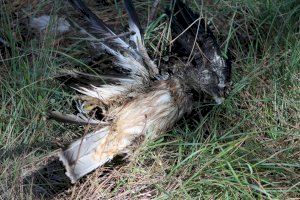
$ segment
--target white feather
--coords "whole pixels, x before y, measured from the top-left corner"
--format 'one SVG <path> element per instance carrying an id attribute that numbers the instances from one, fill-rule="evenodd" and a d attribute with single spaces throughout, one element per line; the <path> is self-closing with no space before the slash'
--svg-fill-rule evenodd
<path id="1" fill-rule="evenodd" d="M 220 57 L 216 51 L 214 53 L 214 57 L 212 61 L 211 61 L 213 64 L 213 68 L 214 72 L 216 72 L 219 78 L 219 82 L 218 86 L 221 88 L 224 88 L 225 86 L 225 79 L 224 74 L 223 74 L 221 69 L 218 68 L 221 66 L 225 66 L 225 62 L 223 58 L 221 56 Z"/>
<path id="2" fill-rule="evenodd" d="M 130 87 L 127 87 L 123 85 L 104 85 L 100 87 L 98 87 L 94 86 L 90 89 L 83 87 L 75 88 L 73 88 L 79 92 L 88 96 L 96 98 L 100 100 L 104 103 L 106 104 L 113 98 L 117 98 L 115 97 L 121 96 L 128 91 Z"/>
<path id="3" fill-rule="evenodd" d="M 157 65 L 153 62 L 149 56 L 147 51 L 143 43 L 143 42 L 140 30 L 139 30 L 138 26 L 131 21 L 129 21 L 129 29 L 135 33 L 135 34 L 132 35 L 130 39 L 136 44 L 136 46 L 137 50 L 143 59 L 144 61 L 150 69 L 150 72 L 152 76 L 154 76 L 158 74 L 159 72 Z"/>
<path id="4" fill-rule="evenodd" d="M 142 41 L 142 39 L 140 31 L 136 24 L 135 24 L 131 21 L 129 21 L 129 27 L 130 31 L 134 32 L 134 34 L 130 36 L 130 38 L 136 45 L 138 52 L 139 50 L 139 45 L 140 47 L 139 41 Z"/>
<path id="5" fill-rule="evenodd" d="M 132 55 L 128 54 L 126 56 L 118 51 L 115 50 L 111 48 L 107 45 L 102 42 L 93 42 L 92 45 L 95 49 L 104 50 L 106 51 L 115 57 L 117 60 L 116 64 L 120 67 L 124 69 L 129 70 L 133 76 L 131 77 L 136 78 L 140 78 L 136 76 L 139 76 L 146 80 L 149 78 L 149 74 L 147 70 L 144 65 L 135 58 Z M 86 30 L 82 29 L 81 32 L 87 35 L 88 35 L 88 39 L 93 40 L 97 40 L 94 36 L 90 35 Z"/>
<path id="6" fill-rule="evenodd" d="M 132 75 L 137 75 L 141 77 L 146 80 L 148 80 L 149 76 L 149 74 L 147 70 L 144 65 L 139 62 L 134 58 L 130 55 L 125 56 L 119 53 L 116 57 L 117 57 L 118 60 L 117 65 L 125 69 L 130 70 Z"/>
<path id="7" fill-rule="evenodd" d="M 109 133 L 108 126 L 95 132 L 89 134 L 78 140 L 70 145 L 70 146 L 67 150 L 60 153 L 59 157 L 62 162 L 66 168 L 66 175 L 70 178 L 72 183 L 73 183 L 79 178 L 100 166 L 110 160 L 108 157 L 101 161 L 97 160 L 93 157 L 95 150 L 102 141 L 102 139 Z"/>

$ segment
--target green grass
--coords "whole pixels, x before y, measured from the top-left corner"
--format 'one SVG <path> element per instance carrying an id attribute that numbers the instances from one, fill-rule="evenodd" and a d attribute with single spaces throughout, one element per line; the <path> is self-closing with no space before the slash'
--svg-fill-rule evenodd
<path id="1" fill-rule="evenodd" d="M 26 29 L 26 18 L 44 13 L 61 15 L 67 8 L 58 2 L 46 0 L 31 6 L 20 0 L 13 4 L 4 4 L 5 0 L 0 0 L 0 36 L 8 42 L 11 50 L 1 51 L 0 64 L 0 173 L 0 197 L 4 199 L 36 199 L 33 188 L 38 188 L 40 194 L 52 193 L 52 197 L 78 199 L 114 198 L 135 199 L 146 198 L 171 199 L 284 199 L 300 197 L 300 147 L 299 120 L 300 44 L 299 40 L 300 6 L 295 0 L 256 1 L 252 0 L 218 1 L 207 1 L 204 6 L 192 6 L 213 22 L 219 40 L 224 52 L 230 50 L 234 57 L 232 82 L 233 88 L 225 103 L 213 108 L 204 118 L 185 119 L 172 131 L 163 135 L 155 141 L 147 141 L 138 151 L 130 163 L 117 165 L 113 168 L 99 169 L 80 182 L 72 186 L 61 182 L 55 184 L 43 180 L 23 182 L 24 177 L 34 174 L 54 159 L 57 150 L 83 134 L 83 127 L 68 126 L 46 119 L 46 113 L 50 110 L 71 110 L 71 91 L 63 90 L 53 78 L 56 72 L 62 68 L 81 65 L 82 59 L 88 57 L 91 52 L 85 43 L 74 39 L 74 32 L 63 36 L 55 36 L 49 33 L 39 37 Z M 156 21 L 148 25 L 146 39 L 148 45 L 154 55 L 159 59 L 168 53 L 169 31 L 163 14 L 159 13 Z M 110 22 L 126 23 L 120 20 L 122 14 L 120 4 L 103 7 L 104 11 L 98 14 Z M 149 2 L 139 1 L 137 5 L 139 12 L 148 12 Z M 203 105 L 198 105 L 199 110 L 203 109 Z M 105 171 L 110 172 L 99 176 Z"/>

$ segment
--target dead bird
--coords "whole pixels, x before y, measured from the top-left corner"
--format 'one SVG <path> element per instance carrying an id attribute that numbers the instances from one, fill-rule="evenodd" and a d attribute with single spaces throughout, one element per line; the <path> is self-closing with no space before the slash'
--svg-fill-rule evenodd
<path id="1" fill-rule="evenodd" d="M 173 10 L 166 13 L 172 18 L 171 25 L 175 37 L 179 37 L 175 44 L 181 46 L 184 54 L 191 55 L 190 63 L 179 67 L 171 73 L 165 76 L 148 54 L 143 39 L 143 32 L 134 7 L 131 0 L 124 0 L 125 8 L 129 17 L 129 28 L 131 32 L 130 39 L 135 44 L 131 45 L 116 34 L 101 20 L 80 0 L 68 0 L 73 7 L 86 17 L 90 27 L 80 31 L 95 41 L 91 42 L 97 50 L 105 52 L 115 57 L 114 67 L 120 70 L 119 74 L 112 74 L 94 75 L 76 71 L 69 71 L 62 74 L 60 78 L 65 80 L 71 87 L 83 95 L 79 97 L 81 101 L 78 105 L 79 115 L 65 115 L 56 111 L 50 114 L 53 118 L 66 122 L 78 122 L 78 124 L 95 124 L 95 130 L 84 136 L 70 145 L 66 150 L 62 151 L 59 156 L 66 169 L 66 174 L 73 183 L 83 176 L 113 159 L 116 155 L 123 154 L 130 155 L 134 151 L 133 144 L 137 138 L 155 138 L 162 133 L 171 129 L 175 123 L 193 108 L 193 91 L 200 94 L 204 92 L 213 98 L 217 104 L 222 103 L 227 85 L 230 78 L 230 67 L 221 55 L 219 47 L 213 35 L 204 22 L 183 3 L 178 0 L 172 2 Z M 99 109 L 102 115 L 101 119 L 96 119 L 93 114 L 95 107 Z M 99 40 L 99 38 L 110 38 L 106 40 Z M 193 23 L 197 26 L 189 26 Z"/>

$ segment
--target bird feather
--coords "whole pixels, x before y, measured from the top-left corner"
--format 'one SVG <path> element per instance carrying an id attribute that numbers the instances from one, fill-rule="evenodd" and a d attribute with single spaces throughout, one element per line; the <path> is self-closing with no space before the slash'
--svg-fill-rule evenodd
<path id="1" fill-rule="evenodd" d="M 122 105 L 116 108 L 112 108 L 109 113 L 113 119 L 112 123 L 108 126 L 104 126 L 99 130 L 89 134 L 71 144 L 69 148 L 60 154 L 60 158 L 67 170 L 66 175 L 70 178 L 73 183 L 78 179 L 98 167 L 106 163 L 118 154 L 127 153 L 127 148 L 131 145 L 133 140 L 140 136 L 145 136 L 151 133 L 151 137 L 154 138 L 161 133 L 172 127 L 176 121 L 182 117 L 184 113 L 189 112 L 191 105 L 189 97 L 186 95 L 179 80 L 175 79 L 174 80 L 162 81 L 158 82 L 150 92 L 144 94 L 136 97 L 133 101 L 125 105 Z"/>
<path id="2" fill-rule="evenodd" d="M 171 74 L 166 80 L 150 79 L 159 73 L 158 68 L 150 58 L 144 45 L 140 26 L 137 15 L 131 0 L 124 0 L 126 10 L 129 16 L 129 27 L 134 33 L 136 48 L 129 51 L 117 49 L 109 43 L 103 42 L 96 43 L 113 55 L 117 58 L 116 65 L 131 72 L 129 76 L 119 76 L 113 77 L 102 75 L 99 77 L 109 82 L 105 83 L 96 84 L 97 77 L 83 73 L 73 73 L 66 74 L 78 82 L 72 87 L 76 90 L 92 99 L 91 102 L 95 99 L 101 102 L 96 105 L 105 109 L 104 117 L 99 122 L 99 126 L 93 131 L 70 145 L 66 150 L 62 151 L 59 156 L 66 168 L 66 175 L 70 178 L 73 183 L 86 174 L 103 165 L 117 155 L 130 152 L 129 150 L 136 139 L 142 136 L 150 138 L 155 138 L 172 127 L 185 114 L 191 112 L 193 97 L 191 92 L 193 88 L 197 89 L 198 94 L 202 94 L 202 91 L 208 91 L 218 86 L 215 80 L 214 66 L 200 62 L 198 66 L 191 68 L 185 65 L 178 69 L 177 73 Z M 81 11 L 88 19 L 94 27 L 98 27 L 101 33 L 113 35 L 113 32 L 100 20 L 79 0 L 69 0 L 74 7 Z M 189 38 L 196 37 L 197 41 L 204 47 L 211 48 L 205 51 L 210 56 L 211 52 L 215 53 L 219 56 L 218 46 L 214 42 L 213 37 L 209 37 L 206 33 L 204 25 L 199 24 L 201 29 L 199 38 L 189 31 L 185 36 Z M 190 15 L 188 8 L 183 5 L 177 0 L 175 5 L 176 11 L 180 12 L 180 6 L 184 9 L 183 13 L 174 18 L 179 22 L 173 21 L 172 23 L 175 28 L 179 27 L 181 29 L 185 27 L 194 20 L 195 15 Z M 214 61 L 218 70 L 224 64 L 218 60 Z M 209 39 L 208 44 L 203 46 L 205 44 L 204 36 Z M 122 41 L 119 48 L 124 48 Z M 188 50 L 191 47 L 185 46 Z M 140 60 L 138 56 L 142 56 Z"/>
<path id="3" fill-rule="evenodd" d="M 143 42 L 143 38 L 142 29 L 137 15 L 133 4 L 131 0 L 124 0 L 124 2 L 125 8 L 129 17 L 129 27 L 132 32 L 134 32 L 135 33 L 131 36 L 131 40 L 136 44 L 137 49 L 139 53 L 142 57 L 146 65 L 148 66 L 150 74 L 153 77 L 155 77 L 159 72 L 157 65 L 152 61 L 149 55 Z"/>

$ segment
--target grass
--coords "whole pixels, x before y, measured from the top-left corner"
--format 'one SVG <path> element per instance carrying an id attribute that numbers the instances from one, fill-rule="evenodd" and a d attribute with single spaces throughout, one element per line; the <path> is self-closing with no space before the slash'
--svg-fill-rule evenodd
<path id="1" fill-rule="evenodd" d="M 72 106 L 71 92 L 63 89 L 53 78 L 60 68 L 83 65 L 83 60 L 93 54 L 84 42 L 74 38 L 74 32 L 61 36 L 48 33 L 40 35 L 26 28 L 27 18 L 44 13 L 61 16 L 68 7 L 57 1 L 26 1 L 18 0 L 11 3 L 1 0 L 0 35 L 7 43 L 9 48 L 1 48 L 0 67 L 1 96 L 0 111 L 0 195 L 1 199 L 32 199 L 46 197 L 61 199 L 203 199 L 289 199 L 300 197 L 300 185 L 299 82 L 300 44 L 299 40 L 300 6 L 296 0 L 255 1 L 251 0 L 231 0 L 205 1 L 204 5 L 192 6 L 215 25 L 215 32 L 224 52 L 229 50 L 233 56 L 233 88 L 225 103 L 212 109 L 202 118 L 184 119 L 170 132 L 163 135 L 155 141 L 147 141 L 137 152 L 131 162 L 123 163 L 99 169 L 74 185 L 70 185 L 58 174 L 64 174 L 57 166 L 55 160 L 56 150 L 68 144 L 83 133 L 83 127 L 68 126 L 46 119 L 46 113 L 50 110 L 70 110 Z M 158 61 L 168 54 L 168 43 L 171 39 L 164 15 L 159 12 L 157 18 L 146 30 L 146 40 L 152 54 L 157 57 Z M 126 23 L 119 3 L 105 6 L 97 13 L 113 26 Z M 139 0 L 136 4 L 140 13 L 147 13 L 151 3 Z M 204 106 L 199 104 L 196 110 L 204 110 Z M 168 4 L 162 0 L 162 5 Z"/>

